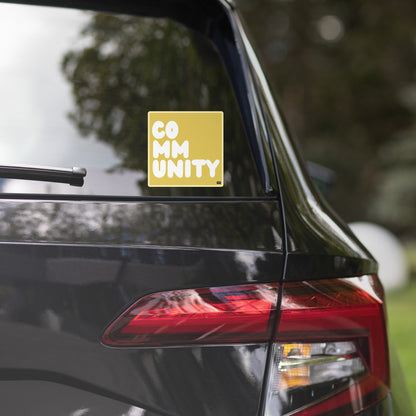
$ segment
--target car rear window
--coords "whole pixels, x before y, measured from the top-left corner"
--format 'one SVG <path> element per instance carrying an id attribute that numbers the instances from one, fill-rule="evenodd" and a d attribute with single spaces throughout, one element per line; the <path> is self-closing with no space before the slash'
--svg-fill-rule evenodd
<path id="1" fill-rule="evenodd" d="M 88 173 L 82 189 L 64 184 L 0 178 L 0 192 L 5 193 L 28 193 L 139 196 L 254 196 L 262 193 L 237 104 L 224 66 L 213 45 L 200 34 L 174 21 L 165 19 L 99 13 L 77 10 L 25 5 L 0 4 L 0 48 L 2 58 L 0 64 L 0 165 L 29 165 L 67 167 L 77 166 L 86 168 Z M 212 188 L 196 187 L 167 187 L 149 188 L 147 184 L 147 119 L 149 111 L 222 111 L 224 115 L 224 186 Z"/>

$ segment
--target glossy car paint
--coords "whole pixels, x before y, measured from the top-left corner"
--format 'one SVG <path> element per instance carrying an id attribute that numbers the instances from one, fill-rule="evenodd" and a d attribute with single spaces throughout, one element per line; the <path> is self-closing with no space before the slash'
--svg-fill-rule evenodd
<path id="1" fill-rule="evenodd" d="M 100 344 L 100 337 L 105 327 L 131 302 L 150 292 L 176 288 L 213 286 L 277 280 L 283 264 L 278 210 L 274 201 L 225 202 L 164 202 L 105 203 L 89 202 L 18 202 L 2 202 L 4 224 L 0 256 L 3 315 L 1 353 L 7 357 L 6 380 L 36 380 L 70 386 L 71 390 L 59 389 L 60 395 L 74 395 L 74 385 L 85 395 L 86 391 L 146 409 L 162 409 L 160 414 L 240 414 L 244 409 L 255 415 L 261 389 L 267 345 L 135 350 L 114 350 Z M 43 216 L 32 225 L 26 219 L 35 212 Z M 210 225 L 201 233 L 201 219 Z M 99 217 L 105 207 L 105 216 Z"/>
<path id="2" fill-rule="evenodd" d="M 234 85 L 265 194 L 264 198 L 127 198 L 64 196 L 0 195 L 0 296 L 2 341 L 0 345 L 0 408 L 2 414 L 65 415 L 261 415 L 264 398 L 263 386 L 269 349 L 268 344 L 140 349 L 111 349 L 100 344 L 101 333 L 109 323 L 138 298 L 151 292 L 174 289 L 289 280 L 341 277 L 374 272 L 377 268 L 372 258 L 344 225 L 330 211 L 314 192 L 295 152 L 255 57 L 232 5 L 221 1 L 149 1 L 144 2 L 80 1 L 32 2 L 51 5 L 150 15 L 168 15 L 200 31 L 203 25 L 220 50 Z M 364 412 L 373 415 L 391 414 L 391 404 L 389 399 Z"/>

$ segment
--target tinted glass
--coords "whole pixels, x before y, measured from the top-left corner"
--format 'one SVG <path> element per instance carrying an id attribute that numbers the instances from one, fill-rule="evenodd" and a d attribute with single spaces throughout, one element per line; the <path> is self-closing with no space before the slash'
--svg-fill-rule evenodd
<path id="1" fill-rule="evenodd" d="M 225 69 L 212 44 L 200 35 L 171 20 L 107 14 L 44 7 L 0 4 L 0 49 L 2 57 L 0 64 L 0 164 L 15 164 L 66 167 L 78 166 L 86 168 L 88 172 L 84 188 L 78 188 L 63 184 L 6 179 L 0 179 L 1 192 L 70 193 L 105 195 L 255 195 L 260 193 L 258 180 L 237 106 Z M 224 188 L 147 188 L 147 112 L 152 111 L 213 110 L 224 111 Z"/>

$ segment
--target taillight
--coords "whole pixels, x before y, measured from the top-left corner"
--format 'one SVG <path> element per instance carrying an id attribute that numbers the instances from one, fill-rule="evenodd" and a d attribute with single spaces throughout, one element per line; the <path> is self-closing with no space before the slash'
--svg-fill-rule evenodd
<path id="1" fill-rule="evenodd" d="M 352 415 L 385 398 L 388 394 L 389 378 L 388 354 L 385 327 L 382 290 L 376 277 L 366 276 L 359 278 L 355 278 L 289 283 L 284 283 L 280 320 L 272 351 L 272 357 L 269 372 L 265 415 L 319 415 L 323 414 Z"/>
<path id="2" fill-rule="evenodd" d="M 277 297 L 277 283 L 222 287 L 179 290 L 154 293 L 144 297 L 137 302 L 112 324 L 105 332 L 103 336 L 103 343 L 112 346 L 132 346 L 141 347 L 185 345 L 190 344 L 258 343 L 267 342 L 271 336 L 271 316 L 276 309 Z"/>
<path id="3" fill-rule="evenodd" d="M 385 398 L 389 390 L 389 368 L 383 304 L 383 292 L 376 276 L 363 276 L 355 278 L 285 283 L 279 287 L 276 283 L 178 290 L 154 293 L 140 299 L 107 328 L 102 339 L 104 344 L 115 347 L 157 347 L 246 343 L 270 343 L 271 349 L 266 387 L 265 415 L 319 415 L 323 414 L 352 415 Z M 282 290 L 279 321 L 276 333 L 273 333 L 279 290 Z"/>

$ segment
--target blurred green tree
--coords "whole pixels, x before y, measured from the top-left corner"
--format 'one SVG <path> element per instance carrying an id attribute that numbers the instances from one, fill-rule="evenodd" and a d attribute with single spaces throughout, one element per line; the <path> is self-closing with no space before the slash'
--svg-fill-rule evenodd
<path id="1" fill-rule="evenodd" d="M 275 90 L 293 133 L 298 138 L 304 157 L 333 169 L 337 174 L 337 182 L 331 196 L 331 204 L 347 220 L 373 220 L 387 225 L 395 231 L 409 235 L 416 232 L 416 179 L 415 172 L 416 148 L 415 109 L 408 105 L 409 90 L 414 89 L 416 57 L 416 3 L 411 0 L 364 2 L 357 0 L 321 0 L 317 1 L 295 0 L 237 0 Z M 383 155 L 387 152 L 390 158 L 389 163 Z"/>
<path id="2" fill-rule="evenodd" d="M 378 188 L 378 192 L 372 204 L 370 213 L 374 218 L 399 232 L 404 235 L 409 235 L 416 230 L 414 226 L 416 210 L 416 125 L 408 130 L 399 134 L 395 140 L 382 147 L 380 151 L 382 159 L 385 160 L 385 165 Z"/>

